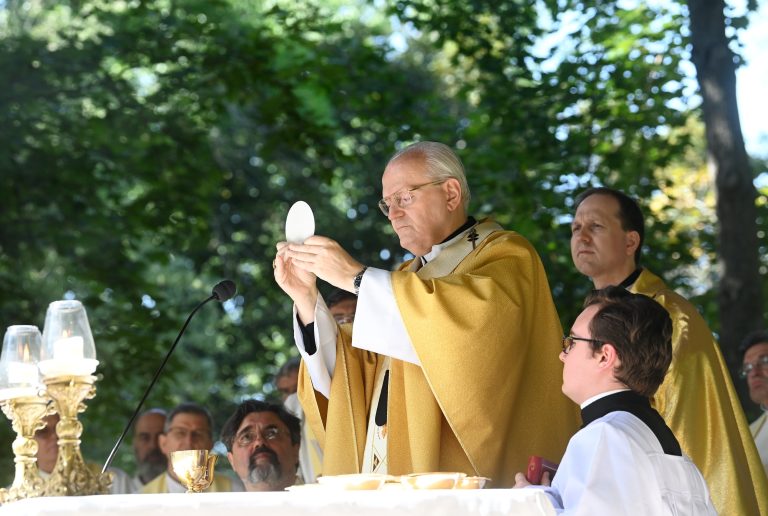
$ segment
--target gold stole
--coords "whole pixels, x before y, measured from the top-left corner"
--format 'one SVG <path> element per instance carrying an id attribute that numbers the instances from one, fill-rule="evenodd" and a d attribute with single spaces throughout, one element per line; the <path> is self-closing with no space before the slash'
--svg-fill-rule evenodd
<path id="1" fill-rule="evenodd" d="M 408 270 L 415 273 L 423 280 L 446 276 L 454 271 L 459 264 L 492 232 L 502 230 L 501 226 L 491 221 L 487 220 L 473 226 L 461 234 L 454 237 L 454 241 L 441 250 L 437 257 L 423 266 L 419 257 L 415 258 L 409 266 Z M 375 422 L 375 416 L 378 406 L 378 402 L 371 405 L 368 421 L 366 440 L 363 455 L 362 473 L 387 473 L 387 434 L 386 425 L 379 427 Z M 390 358 L 385 356 L 383 365 L 376 373 L 373 399 L 379 401 L 385 375 L 390 370 Z"/>

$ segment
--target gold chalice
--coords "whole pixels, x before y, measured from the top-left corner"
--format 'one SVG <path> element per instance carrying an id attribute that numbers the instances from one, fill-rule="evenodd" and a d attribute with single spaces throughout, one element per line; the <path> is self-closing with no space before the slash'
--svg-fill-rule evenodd
<path id="1" fill-rule="evenodd" d="M 218 456 L 209 452 L 208 450 L 186 450 L 182 451 L 171 452 L 171 458 L 172 468 L 181 483 L 185 485 L 188 493 L 194 492 L 197 493 L 201 492 L 209 487 L 213 481 L 214 475 L 214 467 Z"/>

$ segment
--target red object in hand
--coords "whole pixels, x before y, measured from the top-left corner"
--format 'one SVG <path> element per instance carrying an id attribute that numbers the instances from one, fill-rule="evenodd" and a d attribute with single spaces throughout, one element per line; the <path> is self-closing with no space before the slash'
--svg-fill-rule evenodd
<path id="1" fill-rule="evenodd" d="M 558 464 L 549 461 L 539 456 L 529 456 L 529 460 L 526 473 L 527 480 L 532 484 L 540 485 L 541 483 L 542 476 L 545 471 L 549 472 L 550 481 L 552 480 L 558 468 Z"/>

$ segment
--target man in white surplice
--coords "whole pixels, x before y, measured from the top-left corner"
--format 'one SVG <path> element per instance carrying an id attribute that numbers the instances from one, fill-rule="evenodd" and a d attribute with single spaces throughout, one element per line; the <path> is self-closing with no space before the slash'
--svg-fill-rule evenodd
<path id="1" fill-rule="evenodd" d="M 569 335 L 564 338 L 560 358 L 563 363 L 563 392 L 581 407 L 584 426 L 571 439 L 550 487 L 544 488 L 558 513 L 573 515 L 704 515 L 715 514 L 706 484 L 699 470 L 681 451 L 679 443 L 658 412 L 651 408 L 649 400 L 663 380 L 672 358 L 671 336 L 673 327 L 668 313 L 656 302 L 645 296 L 630 293 L 619 286 L 593 292 L 585 303 L 585 309 L 576 320 Z M 522 473 L 518 473 L 516 487 L 530 486 Z M 550 485 L 546 476 L 543 484 Z"/>

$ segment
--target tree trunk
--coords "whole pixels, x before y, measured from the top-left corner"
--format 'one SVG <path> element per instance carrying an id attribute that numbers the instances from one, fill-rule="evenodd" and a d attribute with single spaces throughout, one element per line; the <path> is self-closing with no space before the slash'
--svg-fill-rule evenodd
<path id="1" fill-rule="evenodd" d="M 762 327 L 762 296 L 759 269 L 755 198 L 756 192 L 740 126 L 736 97 L 735 57 L 729 47 L 725 32 L 724 0 L 688 0 L 692 47 L 692 60 L 696 68 L 702 98 L 709 166 L 714 174 L 717 194 L 717 211 L 719 222 L 719 252 L 721 274 L 718 298 L 721 328 L 720 339 L 721 349 L 736 381 L 736 385 L 743 402 L 748 400 L 745 384 L 733 374 L 741 363 L 741 357 L 738 351 L 740 341 L 748 332 Z"/>

